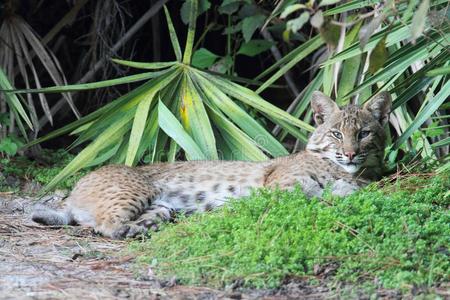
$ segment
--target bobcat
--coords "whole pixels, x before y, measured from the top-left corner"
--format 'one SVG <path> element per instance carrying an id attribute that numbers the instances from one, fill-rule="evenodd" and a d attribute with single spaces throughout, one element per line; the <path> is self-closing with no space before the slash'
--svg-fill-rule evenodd
<path id="1" fill-rule="evenodd" d="M 305 150 L 296 154 L 263 162 L 227 161 L 197 161 L 155 164 L 133 168 L 122 165 L 110 165 L 102 167 L 80 179 L 66 201 L 66 208 L 62 212 L 43 207 L 37 207 L 32 216 L 33 221 L 48 225 L 76 224 L 93 227 L 95 231 L 105 236 L 116 239 L 133 237 L 150 229 L 157 229 L 158 223 L 173 218 L 173 213 L 181 211 L 188 213 L 199 211 L 208 211 L 225 203 L 231 197 L 240 197 L 248 194 L 252 188 L 266 187 L 271 188 L 292 189 L 296 184 L 300 185 L 307 196 L 321 196 L 324 189 L 329 187 L 334 195 L 345 196 L 381 176 L 385 139 L 383 125 L 387 122 L 392 100 L 388 93 L 380 93 L 362 107 L 351 105 L 339 108 L 334 101 L 320 92 L 313 92 L 311 103 L 317 128 L 310 138 Z"/>

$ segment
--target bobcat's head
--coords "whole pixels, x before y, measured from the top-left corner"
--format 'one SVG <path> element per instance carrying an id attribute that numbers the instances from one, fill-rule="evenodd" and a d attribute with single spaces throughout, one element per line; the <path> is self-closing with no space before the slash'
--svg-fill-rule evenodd
<path id="1" fill-rule="evenodd" d="M 391 98 L 389 94 L 385 92 L 380 93 L 361 107 L 353 105 L 349 105 L 339 108 L 334 101 L 322 93 L 317 91 L 312 94 L 311 104 L 317 128 L 310 138 L 307 147 L 308 150 L 313 151 L 331 160 L 340 166 L 349 173 L 355 173 L 363 167 L 368 168 L 377 167 L 381 167 L 383 158 L 386 137 L 383 126 L 388 120 L 388 115 L 391 108 Z"/>

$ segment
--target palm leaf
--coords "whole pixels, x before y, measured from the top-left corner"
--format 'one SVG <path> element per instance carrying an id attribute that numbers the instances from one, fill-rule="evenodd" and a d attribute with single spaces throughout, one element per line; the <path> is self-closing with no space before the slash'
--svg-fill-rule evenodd
<path id="1" fill-rule="evenodd" d="M 197 0 L 188 0 L 190 5 L 190 12 L 189 17 L 188 32 L 186 41 L 186 45 L 184 50 L 183 59 L 183 63 L 186 64 L 190 64 L 192 55 L 195 35 L 196 21 L 197 14 L 198 2 Z"/>
<path id="2" fill-rule="evenodd" d="M 125 162 L 126 165 L 130 166 L 134 165 L 136 156 L 141 140 L 147 121 L 147 117 L 149 113 L 151 103 L 155 97 L 157 91 L 156 89 L 152 89 L 146 92 L 140 101 L 137 106 L 131 131 L 130 136 L 128 150 Z"/>
<path id="3" fill-rule="evenodd" d="M 195 80 L 198 81 L 198 85 L 201 87 L 204 94 L 208 99 L 210 103 L 213 103 L 216 107 L 222 111 L 235 123 L 263 149 L 273 156 L 278 156 L 285 155 L 288 153 L 284 147 L 260 124 L 249 115 L 245 111 L 218 88 L 203 77 L 195 72 L 193 72 Z"/>
<path id="4" fill-rule="evenodd" d="M 7 90 L 8 92 L 15 93 L 57 93 L 79 91 L 89 90 L 118 85 L 125 84 L 142 81 L 161 76 L 169 72 L 173 71 L 173 69 L 169 69 L 164 71 L 154 72 L 149 72 L 113 79 L 89 83 L 76 84 L 63 86 L 57 86 L 35 89 L 25 89 Z M 7 91 L 5 90 L 0 90 L 1 91 Z"/>
<path id="5" fill-rule="evenodd" d="M 301 128 L 311 132 L 314 128 L 310 125 L 304 122 L 293 117 L 289 114 L 273 105 L 265 101 L 258 95 L 254 92 L 249 89 L 228 81 L 224 80 L 220 78 L 214 77 L 204 72 L 198 72 L 207 80 L 209 80 L 214 83 L 219 87 L 227 94 L 235 98 L 248 105 L 253 107 L 274 119 L 284 121 L 290 124 Z"/>
<path id="6" fill-rule="evenodd" d="M 173 48 L 176 56 L 177 61 L 181 62 L 182 58 L 182 54 L 180 46 L 174 27 L 168 10 L 166 6 L 164 6 L 164 9 L 167 22 L 168 26 L 169 33 L 172 45 Z"/>
<path id="7" fill-rule="evenodd" d="M 407 140 L 413 133 L 415 131 L 443 104 L 450 96 L 450 81 L 447 81 L 436 96 L 430 101 L 428 103 L 418 114 L 415 119 L 411 124 L 398 139 L 395 143 L 393 147 L 397 148 Z"/>
<path id="8" fill-rule="evenodd" d="M 165 68 L 170 67 L 177 63 L 178 62 L 140 62 L 130 61 L 118 59 L 112 59 L 112 61 L 118 64 L 123 65 L 129 67 L 141 69 L 161 69 Z"/>
<path id="9" fill-rule="evenodd" d="M 17 96 L 13 94 L 7 93 L 3 93 L 5 99 L 9 106 L 15 114 L 19 117 L 23 119 L 30 129 L 34 129 L 33 128 L 32 124 L 25 110 Z M 11 90 L 12 88 L 11 84 L 2 69 L 0 67 L 0 88 L 3 90 Z"/>
<path id="10" fill-rule="evenodd" d="M 44 193 L 50 190 L 55 187 L 58 183 L 79 170 L 83 167 L 91 163 L 96 156 L 101 150 L 111 148 L 110 146 L 117 144 L 118 140 L 120 140 L 125 132 L 129 129 L 129 122 L 133 115 L 131 115 L 123 118 L 108 128 L 102 133 L 89 145 L 84 149 L 56 176 L 52 180 L 43 190 L 42 193 Z"/>
<path id="11" fill-rule="evenodd" d="M 260 93 L 272 84 L 282 76 L 295 65 L 321 46 L 324 43 L 320 36 L 317 36 L 312 38 L 290 53 L 291 54 L 286 55 L 284 59 L 280 60 L 267 70 L 255 78 L 257 80 L 261 78 L 267 74 L 274 69 L 280 67 L 278 71 L 268 79 L 266 80 L 264 84 L 259 87 L 256 91 L 256 93 Z"/>
<path id="12" fill-rule="evenodd" d="M 211 113 L 211 117 L 217 125 L 220 132 L 230 150 L 233 155 L 232 160 L 239 160 L 262 161 L 267 160 L 267 156 L 259 149 L 256 143 L 236 126 L 231 122 L 225 118 L 225 116 L 212 108 L 208 108 Z"/>
<path id="13" fill-rule="evenodd" d="M 158 107 L 158 123 L 162 130 L 169 136 L 174 140 L 185 150 L 187 155 L 189 155 L 190 159 L 199 160 L 208 158 L 204 153 L 203 153 L 201 149 L 191 137 L 184 129 L 180 122 L 176 118 L 168 108 L 159 100 Z"/>

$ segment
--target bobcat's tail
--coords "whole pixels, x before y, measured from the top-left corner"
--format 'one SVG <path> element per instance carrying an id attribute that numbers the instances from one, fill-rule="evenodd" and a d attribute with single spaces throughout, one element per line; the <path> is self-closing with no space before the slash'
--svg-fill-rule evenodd
<path id="1" fill-rule="evenodd" d="M 70 225 L 74 223 L 74 219 L 71 213 L 67 211 L 58 211 L 48 207 L 40 205 L 36 205 L 34 210 L 32 214 L 31 219 L 35 222 L 45 225 Z"/>

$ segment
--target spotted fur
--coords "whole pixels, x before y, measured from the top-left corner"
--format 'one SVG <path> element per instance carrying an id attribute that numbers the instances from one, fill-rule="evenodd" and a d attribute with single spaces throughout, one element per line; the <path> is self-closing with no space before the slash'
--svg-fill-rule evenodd
<path id="1" fill-rule="evenodd" d="M 209 211 L 224 204 L 228 199 L 248 195 L 252 189 L 261 187 L 291 189 L 298 183 L 307 195 L 320 197 L 325 188 L 330 187 L 333 194 L 344 196 L 356 190 L 381 175 L 385 137 L 383 126 L 387 119 L 391 103 L 390 96 L 385 93 L 380 94 L 362 107 L 350 105 L 340 109 L 332 100 L 319 92 L 314 92 L 311 103 L 317 128 L 310 138 L 306 150 L 296 154 L 263 162 L 225 161 L 197 161 L 155 164 L 134 168 L 121 165 L 111 165 L 103 167 L 83 177 L 76 185 L 66 202 L 65 211 L 56 211 L 41 207 L 37 208 L 33 214 L 32 219 L 37 222 L 50 225 L 61 224 L 77 224 L 94 227 L 96 231 L 108 237 L 117 239 L 136 236 L 150 229 L 156 230 L 161 222 L 172 219 L 175 213 L 180 212 L 188 213 Z"/>

